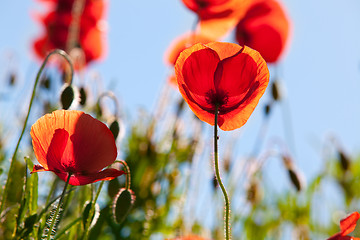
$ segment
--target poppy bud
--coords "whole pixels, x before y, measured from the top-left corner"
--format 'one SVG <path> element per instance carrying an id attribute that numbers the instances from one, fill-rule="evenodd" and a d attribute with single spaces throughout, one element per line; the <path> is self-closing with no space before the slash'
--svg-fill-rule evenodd
<path id="1" fill-rule="evenodd" d="M 84 228 L 87 227 L 86 225 L 89 220 L 90 224 L 89 228 L 92 228 L 96 223 L 100 215 L 100 208 L 98 204 L 96 202 L 94 208 L 95 208 L 90 220 L 89 217 L 90 211 L 92 206 L 91 202 L 87 201 L 85 204 L 85 205 L 82 216 L 83 218 L 83 224 Z"/>
<path id="2" fill-rule="evenodd" d="M 133 206 L 135 201 L 135 196 L 132 190 L 128 189 L 122 188 L 114 199 L 112 207 L 112 211 L 114 220 L 119 224 L 123 222 Z"/>
<path id="3" fill-rule="evenodd" d="M 255 177 L 250 178 L 250 182 L 247 188 L 247 199 L 250 203 L 254 205 L 259 203 L 263 198 L 263 191 L 260 185 L 260 181 Z"/>
<path id="4" fill-rule="evenodd" d="M 296 169 L 290 168 L 292 169 L 288 169 L 288 172 L 291 182 L 298 192 L 302 190 L 303 187 L 302 178 L 298 171 L 294 170 Z"/>
<path id="5" fill-rule="evenodd" d="M 275 101 L 280 101 L 283 96 L 282 89 L 281 91 L 281 86 L 279 81 L 275 80 L 276 81 L 273 81 L 271 88 L 272 96 Z"/>
<path id="6" fill-rule="evenodd" d="M 15 73 L 11 73 L 9 77 L 9 84 L 10 86 L 14 86 L 16 83 L 17 78 Z"/>
<path id="7" fill-rule="evenodd" d="M 120 131 L 120 127 L 119 123 L 117 119 L 116 119 L 110 124 L 109 128 L 113 135 L 115 140 L 116 140 L 118 136 Z"/>
<path id="8" fill-rule="evenodd" d="M 338 157 L 340 161 L 341 166 L 344 171 L 347 171 L 350 167 L 351 161 L 349 157 L 340 149 L 338 149 Z"/>
<path id="9" fill-rule="evenodd" d="M 218 183 L 216 176 L 214 175 L 212 178 L 212 182 L 214 190 L 217 190 L 215 189 L 219 186 Z"/>
<path id="10" fill-rule="evenodd" d="M 87 98 L 87 94 L 85 88 L 83 87 L 82 86 L 79 90 L 80 98 L 80 102 L 79 102 L 81 106 L 84 106 L 86 103 Z"/>
<path id="11" fill-rule="evenodd" d="M 51 84 L 51 80 L 49 76 L 43 76 L 45 77 L 41 78 L 40 85 L 41 87 L 46 89 L 50 89 Z"/>
<path id="12" fill-rule="evenodd" d="M 271 109 L 272 104 L 271 103 L 267 103 L 269 104 L 266 104 L 264 109 L 265 115 L 265 116 L 269 116 Z"/>
<path id="13" fill-rule="evenodd" d="M 65 84 L 61 94 L 61 100 L 62 108 L 65 110 L 69 109 L 69 108 L 73 102 L 75 98 L 75 93 L 74 88 L 70 85 Z"/>
<path id="14" fill-rule="evenodd" d="M 108 194 L 110 198 L 114 198 L 119 191 L 120 187 L 120 184 L 118 179 L 117 178 L 113 178 L 115 179 L 109 181 L 108 184 Z"/>

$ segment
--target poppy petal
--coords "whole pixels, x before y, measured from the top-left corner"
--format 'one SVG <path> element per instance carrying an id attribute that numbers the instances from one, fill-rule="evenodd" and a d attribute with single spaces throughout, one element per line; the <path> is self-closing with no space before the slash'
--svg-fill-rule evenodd
<path id="1" fill-rule="evenodd" d="M 33 168 L 32 172 L 31 173 L 31 174 L 37 172 L 49 171 L 49 170 L 44 168 L 43 166 L 39 165 L 34 165 Z"/>
<path id="2" fill-rule="evenodd" d="M 116 169 L 110 168 L 106 169 L 103 169 L 105 170 L 99 172 L 88 174 L 90 173 L 84 174 L 74 174 L 70 177 L 69 184 L 74 186 L 83 185 L 89 184 L 92 183 L 99 181 L 111 180 L 125 173 L 124 171 L 120 171 Z M 66 182 L 68 177 L 68 173 L 66 172 L 55 172 L 56 175 L 64 181 Z"/>
<path id="3" fill-rule="evenodd" d="M 191 46 L 197 43 L 201 43 L 205 44 L 210 42 L 214 40 L 210 38 L 196 33 L 187 33 L 177 38 L 171 43 L 164 56 L 164 60 L 167 64 L 171 65 L 175 65 L 177 59 L 182 51 Z"/>
<path id="4" fill-rule="evenodd" d="M 340 227 L 342 236 L 346 235 L 354 231 L 357 222 L 360 217 L 360 215 L 358 212 L 354 212 L 345 218 L 340 221 Z"/>
<path id="5" fill-rule="evenodd" d="M 260 52 L 263 58 L 268 62 L 277 62 L 286 48 L 289 39 L 291 24 L 283 6 L 278 1 L 272 0 L 256 0 L 249 8 L 247 12 L 236 27 L 236 39 L 240 45 L 246 45 Z"/>
<path id="6" fill-rule="evenodd" d="M 214 107 L 207 101 L 207 94 L 211 91 L 215 92 L 214 79 L 214 74 L 220 59 L 216 52 L 205 45 L 198 43 L 187 49 L 182 52 L 176 62 L 175 67 L 175 72 L 180 92 L 195 114 L 202 120 L 211 124 L 213 124 L 214 120 L 211 114 L 207 113 L 205 109 Z"/>
<path id="7" fill-rule="evenodd" d="M 61 171 L 70 171 L 74 173 L 82 172 L 83 173 L 91 173 L 96 172 L 111 164 L 115 160 L 117 153 L 115 142 L 112 133 L 105 124 L 80 111 L 73 111 L 59 110 L 41 117 L 32 127 L 30 133 L 33 140 L 33 145 L 35 154 L 40 164 L 46 169 Z M 62 150 L 66 138 L 64 132 L 57 129 L 64 129 L 69 135 L 69 140 L 66 140 L 66 147 Z M 51 145 L 59 144 L 60 147 L 51 147 Z M 61 167 L 55 164 L 61 161 Z"/>

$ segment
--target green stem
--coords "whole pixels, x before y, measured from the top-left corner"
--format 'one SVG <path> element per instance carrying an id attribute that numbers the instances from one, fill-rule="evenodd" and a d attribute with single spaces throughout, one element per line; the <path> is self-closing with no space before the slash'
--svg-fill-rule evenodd
<path id="1" fill-rule="evenodd" d="M 230 225 L 230 202 L 225 188 L 222 182 L 220 175 L 218 160 L 218 132 L 217 128 L 218 120 L 218 110 L 219 106 L 217 105 L 216 104 L 215 110 L 215 114 L 214 133 L 214 151 L 215 171 L 216 177 L 220 187 L 223 193 L 225 202 L 225 236 L 226 240 L 230 240 L 231 238 Z"/>
<path id="2" fill-rule="evenodd" d="M 87 239 L 88 234 L 89 232 L 89 228 L 88 230 L 90 223 L 91 225 L 93 214 L 94 216 L 95 205 L 100 194 L 100 193 L 105 181 L 101 181 L 101 182 L 97 190 L 94 200 L 91 201 L 91 207 L 89 212 L 88 219 L 86 219 L 86 223 L 84 229 L 84 233 L 81 239 Z"/>
<path id="3" fill-rule="evenodd" d="M 54 228 L 58 213 L 59 213 L 60 209 L 61 206 L 66 192 L 66 189 L 69 183 L 69 181 L 71 177 L 71 172 L 70 174 L 69 172 L 68 177 L 66 182 L 62 193 L 58 204 L 54 215 L 52 219 L 50 227 L 48 232 L 47 239 L 48 240 L 52 239 L 51 238 L 52 233 L 53 229 Z"/>
<path id="4" fill-rule="evenodd" d="M 130 169 L 125 161 L 121 160 L 116 160 L 115 162 L 121 163 L 124 167 L 124 171 L 126 175 L 126 180 L 125 187 L 126 189 L 130 189 L 131 182 L 131 178 Z"/>
<path id="5" fill-rule="evenodd" d="M 41 74 L 48 60 L 53 54 L 57 54 L 63 56 L 69 64 L 71 68 L 71 77 L 70 84 L 71 84 L 73 77 L 73 65 L 68 55 L 65 51 L 58 49 L 56 49 L 48 54 L 40 68 L 37 74 L 35 82 L 33 88 L 31 98 L 28 109 L 27 115 L 24 122 L 22 130 L 14 151 L 12 156 L 8 175 L 9 177 L 7 178 L 4 190 L 0 204 L 0 213 L 2 213 L 7 197 L 7 193 L 10 183 L 11 176 L 14 174 L 15 167 L 16 157 L 21 140 L 24 134 L 29 117 L 33 101 L 35 97 L 36 88 L 38 84 Z"/>

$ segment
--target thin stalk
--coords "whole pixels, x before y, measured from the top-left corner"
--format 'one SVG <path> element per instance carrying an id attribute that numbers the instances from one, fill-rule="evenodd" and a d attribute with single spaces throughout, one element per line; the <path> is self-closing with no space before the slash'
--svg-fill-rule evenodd
<path id="1" fill-rule="evenodd" d="M 47 240 L 50 240 L 51 238 L 51 234 L 53 230 L 57 217 L 58 214 L 60 210 L 60 205 L 61 207 L 66 191 L 66 189 L 69 183 L 69 181 L 71 177 L 71 172 L 70 174 L 69 172 L 68 177 L 66 182 L 62 193 L 58 204 L 56 210 L 56 211 L 52 219 L 50 227 L 48 233 Z"/>
<path id="2" fill-rule="evenodd" d="M 218 160 L 218 132 L 217 128 L 218 118 L 218 110 L 219 106 L 217 105 L 216 105 L 215 109 L 215 113 L 214 134 L 214 151 L 215 171 L 216 177 L 220 187 L 223 193 L 225 202 L 225 238 L 226 240 L 230 240 L 231 238 L 230 223 L 230 203 L 228 195 L 224 186 L 221 179 L 220 174 Z"/>
<path id="3" fill-rule="evenodd" d="M 70 85 L 73 78 L 73 65 L 68 55 L 65 51 L 58 49 L 56 49 L 48 54 L 40 68 L 37 74 L 36 79 L 34 84 L 30 101 L 26 118 L 25 119 L 22 130 L 14 151 L 12 156 L 8 175 L 9 177 L 7 178 L 4 190 L 1 201 L 0 202 L 0 213 L 2 213 L 4 205 L 5 205 L 6 197 L 7 193 L 10 183 L 11 176 L 14 174 L 15 167 L 16 157 L 20 143 L 25 131 L 29 117 L 34 98 L 35 98 L 36 88 L 40 79 L 41 74 L 48 60 L 53 54 L 57 54 L 63 56 L 69 64 L 71 69 L 71 76 Z"/>
<path id="4" fill-rule="evenodd" d="M 125 186 L 126 189 L 130 189 L 131 182 L 131 178 L 130 169 L 125 161 L 121 160 L 117 160 L 114 162 L 121 163 L 124 167 L 124 171 L 126 175 L 126 179 Z"/>
<path id="5" fill-rule="evenodd" d="M 86 219 L 86 221 L 84 229 L 84 233 L 81 239 L 87 239 L 89 231 L 89 225 L 90 225 L 92 221 L 92 217 L 94 213 L 95 207 L 96 202 L 100 194 L 100 193 L 105 181 L 101 181 L 101 182 L 97 190 L 94 200 L 91 200 L 91 207 L 89 212 L 88 219 Z M 90 217 L 90 221 L 89 219 Z"/>

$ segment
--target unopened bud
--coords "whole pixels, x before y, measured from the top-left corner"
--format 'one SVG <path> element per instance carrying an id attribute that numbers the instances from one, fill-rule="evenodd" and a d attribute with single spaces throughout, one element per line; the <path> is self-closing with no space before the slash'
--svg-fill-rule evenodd
<path id="1" fill-rule="evenodd" d="M 119 224 L 123 222 L 129 213 L 133 206 L 135 201 L 135 196 L 132 190 L 128 189 L 122 188 L 114 199 L 112 207 L 112 211 L 114 220 Z"/>
<path id="2" fill-rule="evenodd" d="M 16 83 L 17 78 L 15 73 L 11 73 L 9 77 L 9 84 L 10 86 L 14 86 Z"/>
<path id="3" fill-rule="evenodd" d="M 72 86 L 70 85 L 64 85 L 66 86 L 63 90 L 61 94 L 61 100 L 62 108 L 66 110 L 69 109 L 69 108 L 73 102 L 75 98 L 75 92 Z"/>
<path id="4" fill-rule="evenodd" d="M 90 230 L 96 223 L 99 218 L 100 214 L 100 208 L 98 204 L 96 203 L 95 203 L 93 215 L 92 215 L 90 219 L 89 215 L 91 210 L 92 204 L 91 202 L 87 201 L 85 204 L 85 206 L 83 212 L 83 226 L 85 227 L 89 227 Z M 86 224 L 89 222 L 90 222 L 90 226 Z"/>
<path id="5" fill-rule="evenodd" d="M 79 90 L 80 97 L 80 101 L 79 102 L 81 106 L 84 106 L 86 103 L 87 98 L 87 94 L 85 88 L 83 87 L 82 86 Z"/>
<path id="6" fill-rule="evenodd" d="M 351 161 L 349 157 L 341 150 L 339 148 L 338 153 L 338 157 L 340 161 L 341 166 L 344 171 L 347 171 L 350 167 Z"/>
<path id="7" fill-rule="evenodd" d="M 120 127 L 119 123 L 117 119 L 116 119 L 110 124 L 109 128 L 113 135 L 115 140 L 116 140 L 118 136 L 120 131 Z"/>
<path id="8" fill-rule="evenodd" d="M 276 80 L 274 81 L 273 81 L 271 89 L 273 99 L 276 101 L 278 101 L 282 99 L 283 95 L 281 88 L 280 82 Z"/>
<path id="9" fill-rule="evenodd" d="M 272 104 L 271 103 L 267 103 L 269 104 L 266 104 L 264 110 L 265 116 L 269 116 L 270 112 L 271 112 L 271 108 Z"/>
<path id="10" fill-rule="evenodd" d="M 48 89 L 50 89 L 51 83 L 50 77 L 48 76 L 43 76 L 45 77 L 41 78 L 40 82 L 40 86 L 43 88 Z"/>
<path id="11" fill-rule="evenodd" d="M 216 176 L 214 175 L 212 179 L 212 184 L 215 191 L 218 186 L 219 186 L 218 183 Z"/>
<path id="12" fill-rule="evenodd" d="M 247 189 L 247 200 L 254 205 L 259 203 L 263 198 L 263 190 L 260 185 L 260 181 L 255 177 L 251 177 L 250 182 Z"/>
<path id="13" fill-rule="evenodd" d="M 300 173 L 294 169 L 290 168 L 292 169 L 288 169 L 288 173 L 292 184 L 296 189 L 298 192 L 302 190 L 303 187 L 302 178 L 300 175 Z"/>

